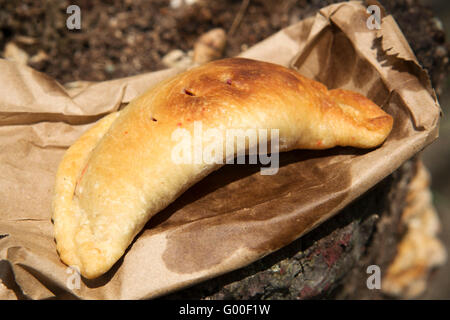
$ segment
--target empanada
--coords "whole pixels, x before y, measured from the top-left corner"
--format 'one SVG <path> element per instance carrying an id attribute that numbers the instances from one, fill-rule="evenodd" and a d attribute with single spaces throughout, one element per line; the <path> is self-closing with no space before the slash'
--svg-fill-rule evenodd
<path id="1" fill-rule="evenodd" d="M 280 142 L 279 151 L 286 151 L 294 149 L 323 149 L 338 146 L 350 146 L 362 148 L 376 147 L 384 141 L 392 129 L 393 118 L 372 102 L 360 94 L 344 90 L 328 90 L 324 85 L 304 77 L 294 71 L 278 65 L 241 58 L 230 58 L 216 61 L 194 68 L 158 84 L 131 102 L 122 110 L 111 114 L 102 119 L 67 150 L 57 172 L 53 209 L 54 233 L 60 258 L 68 265 L 77 266 L 84 277 L 95 278 L 108 271 L 123 254 L 134 238 L 150 218 L 166 207 L 188 188 L 223 164 L 202 162 L 178 163 L 172 161 L 174 147 L 181 142 L 174 140 L 174 132 L 178 129 L 194 134 L 194 124 L 201 121 L 203 130 L 213 128 L 224 134 L 227 129 L 278 129 Z M 233 157 L 238 150 L 224 149 L 223 159 Z M 204 143 L 203 148 L 207 148 L 213 141 Z M 243 148 L 250 147 L 248 142 Z"/>

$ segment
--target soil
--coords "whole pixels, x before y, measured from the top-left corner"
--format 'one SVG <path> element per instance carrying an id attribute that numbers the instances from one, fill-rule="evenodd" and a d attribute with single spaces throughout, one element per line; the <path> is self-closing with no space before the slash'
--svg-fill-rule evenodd
<path id="1" fill-rule="evenodd" d="M 205 32 L 218 26 L 229 32 L 244 1 L 240 0 L 216 1 L 199 0 L 194 5 L 172 8 L 169 0 L 135 1 L 128 0 L 74 1 L 81 9 L 81 30 L 70 30 L 66 27 L 67 7 L 74 2 L 55 0 L 40 1 L 26 0 L 0 0 L 0 52 L 8 41 L 15 40 L 31 57 L 41 49 L 49 58 L 30 64 L 32 67 L 53 77 L 64 83 L 77 80 L 99 81 L 138 74 L 144 72 L 165 68 L 161 60 L 163 56 L 173 49 L 190 50 L 198 37 Z M 445 41 L 445 34 L 439 21 L 434 16 L 430 8 L 421 4 L 417 1 L 385 1 L 381 1 L 388 13 L 392 13 L 400 26 L 422 65 L 429 71 L 435 88 L 439 88 L 443 75 L 448 68 L 448 46 Z M 228 37 L 224 57 L 234 56 L 246 48 L 264 39 L 280 29 L 316 13 L 318 9 L 336 1 L 314 0 L 310 1 L 300 0 L 254 0 L 249 2 L 242 19 L 233 33 Z M 29 38 L 20 40 L 24 36 Z"/>

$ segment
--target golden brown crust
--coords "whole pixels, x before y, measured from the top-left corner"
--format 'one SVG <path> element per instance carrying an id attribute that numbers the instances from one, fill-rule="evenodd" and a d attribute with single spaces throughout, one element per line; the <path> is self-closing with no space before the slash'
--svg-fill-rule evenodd
<path id="1" fill-rule="evenodd" d="M 303 77 L 295 71 L 273 64 L 240 58 L 232 58 L 217 61 L 198 67 L 162 82 L 131 102 L 125 109 L 103 120 L 95 127 L 90 130 L 68 150 L 58 170 L 54 206 L 55 237 L 61 258 L 66 264 L 78 266 L 85 277 L 94 278 L 106 272 L 122 255 L 133 239 L 151 217 L 172 202 L 189 187 L 220 166 L 216 164 L 174 164 L 170 159 L 175 143 L 171 134 L 178 128 L 182 128 L 193 134 L 194 121 L 201 121 L 204 129 L 217 128 L 222 131 L 232 128 L 279 129 L 280 138 L 283 142 L 280 152 L 299 148 L 322 149 L 339 145 L 367 148 L 375 147 L 384 141 L 392 128 L 392 118 L 372 102 L 359 94 L 343 90 L 329 90 L 321 84 Z"/>

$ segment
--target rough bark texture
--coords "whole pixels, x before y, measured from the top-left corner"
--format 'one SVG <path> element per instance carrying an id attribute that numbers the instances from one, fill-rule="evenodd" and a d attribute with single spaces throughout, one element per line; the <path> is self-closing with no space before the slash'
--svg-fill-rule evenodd
<path id="1" fill-rule="evenodd" d="M 99 81 L 134 75 L 144 72 L 165 68 L 162 58 L 171 50 L 178 49 L 185 51 L 192 50 L 197 39 L 206 32 L 214 28 L 221 28 L 233 34 L 227 38 L 224 56 L 229 57 L 236 55 L 246 48 L 266 38 L 279 30 L 316 13 L 321 8 L 341 0 L 251 0 L 240 19 L 236 19 L 242 8 L 243 1 L 235 0 L 198 1 L 195 5 L 176 8 L 170 7 L 170 0 L 99 0 L 95 1 L 85 0 L 75 1 L 82 11 L 82 21 L 81 30 L 71 31 L 66 28 L 67 7 L 74 2 L 67 0 L 0 0 L 0 51 L 4 51 L 6 43 L 13 42 L 23 49 L 31 58 L 28 62 L 33 68 L 42 71 L 64 83 L 79 80 Z M 440 84 L 448 67 L 448 46 L 442 24 L 435 16 L 424 0 L 379 0 L 389 14 L 393 15 L 411 45 L 421 64 L 429 71 L 433 83 L 439 94 Z M 45 55 L 37 56 L 41 50 Z M 368 4 L 375 1 L 367 0 Z"/>

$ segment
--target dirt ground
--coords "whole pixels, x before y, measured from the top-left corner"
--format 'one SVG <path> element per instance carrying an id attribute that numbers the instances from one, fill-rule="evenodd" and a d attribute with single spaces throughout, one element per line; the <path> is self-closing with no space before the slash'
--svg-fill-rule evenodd
<path id="1" fill-rule="evenodd" d="M 21 50 L 30 66 L 51 76 L 63 83 L 79 80 L 102 81 L 166 68 L 161 59 L 171 50 L 180 49 L 186 52 L 191 49 L 200 35 L 213 28 L 219 27 L 228 32 L 227 44 L 223 56 L 228 57 L 235 55 L 279 30 L 317 12 L 320 8 L 336 1 L 310 0 L 259 0 L 197 1 L 195 5 L 172 8 L 169 0 L 106 0 L 96 1 L 82 0 L 78 1 L 56 0 L 0 0 L 0 52 L 4 52 L 7 44 L 13 42 Z M 425 6 L 419 0 L 407 0 L 395 1 L 380 1 L 388 13 L 392 13 L 409 42 L 419 61 L 428 71 L 441 103 L 444 113 L 441 124 L 440 139 L 424 152 L 425 162 L 432 174 L 434 199 L 443 223 L 442 238 L 448 249 L 450 245 L 450 120 L 447 114 L 450 102 L 449 45 L 445 40 L 450 31 L 450 2 L 443 0 L 428 1 Z M 424 298 L 450 299 L 450 263 L 435 273 Z M 66 8 L 71 4 L 77 4 L 81 9 L 81 30 L 71 31 L 66 28 Z M 238 12 L 242 12 L 242 20 L 237 20 Z"/>

